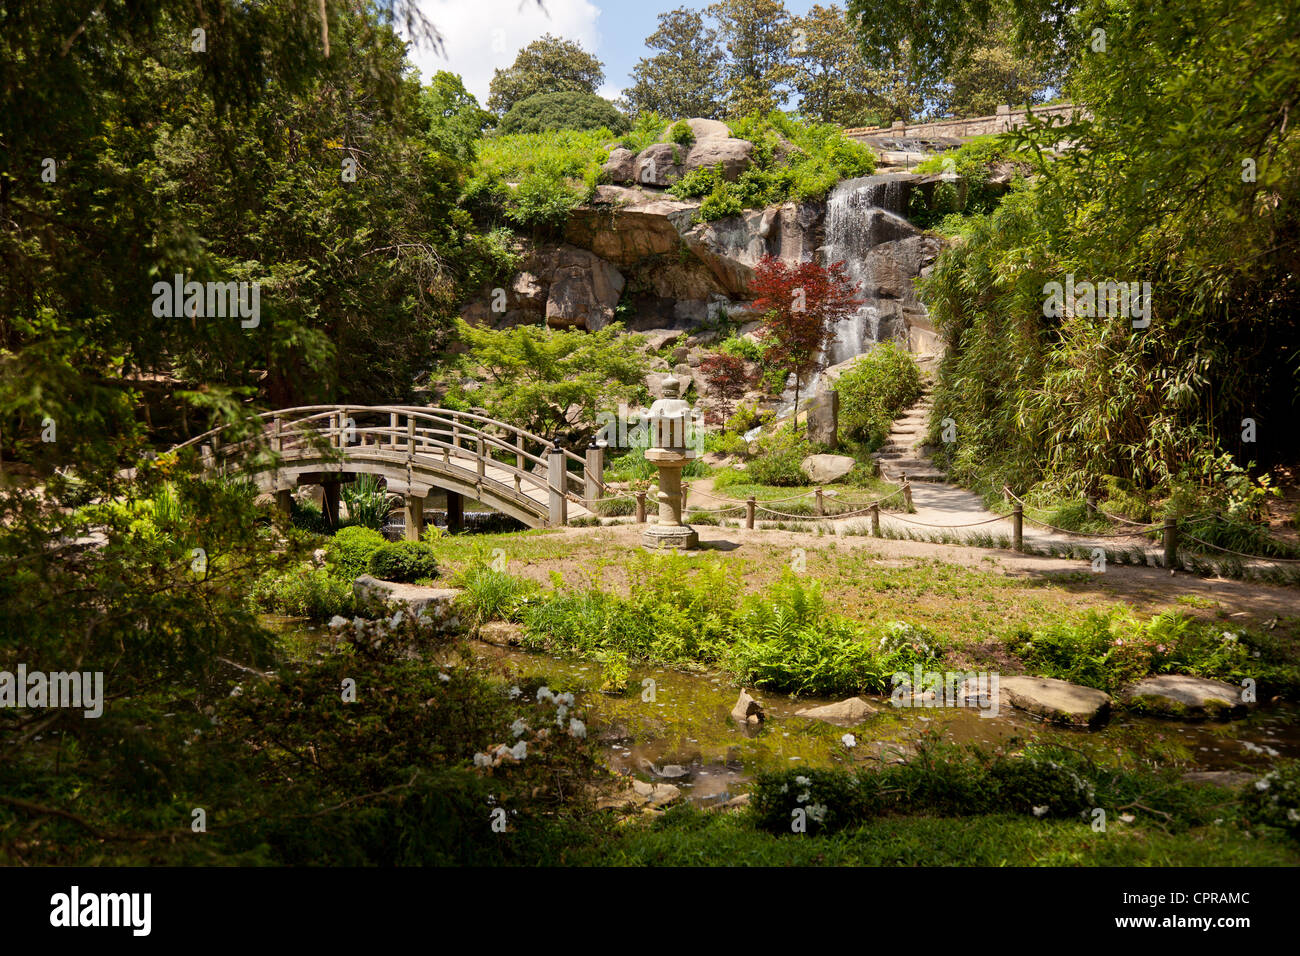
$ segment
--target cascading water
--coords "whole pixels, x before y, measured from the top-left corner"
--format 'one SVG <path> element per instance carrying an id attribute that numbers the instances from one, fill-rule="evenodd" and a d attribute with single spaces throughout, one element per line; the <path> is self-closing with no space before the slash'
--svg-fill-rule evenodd
<path id="1" fill-rule="evenodd" d="M 881 284 L 874 275 L 877 267 L 888 262 L 886 258 L 869 256 L 870 251 L 881 244 L 915 235 L 917 230 L 905 219 L 911 176 L 901 174 L 870 176 L 841 182 L 828 194 L 825 224 L 825 245 L 819 250 L 824 265 L 843 261 L 848 275 L 859 287 L 859 297 L 865 301 L 856 313 L 840 322 L 828 358 L 828 364 L 837 364 L 861 354 L 880 341 L 882 308 L 878 293 Z"/>

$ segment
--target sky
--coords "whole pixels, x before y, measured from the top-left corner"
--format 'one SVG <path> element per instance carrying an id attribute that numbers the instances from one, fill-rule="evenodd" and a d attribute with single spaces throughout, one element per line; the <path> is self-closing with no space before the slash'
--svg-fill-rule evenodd
<path id="1" fill-rule="evenodd" d="M 427 81 L 438 69 L 460 74 L 468 90 L 484 105 L 494 70 L 512 65 L 518 51 L 547 32 L 577 42 L 604 62 L 606 83 L 598 92 L 609 99 L 616 98 L 624 87 L 631 85 L 630 72 L 638 60 L 648 55 L 644 40 L 657 29 L 657 14 L 681 7 L 702 9 L 709 4 L 692 0 L 544 0 L 544 12 L 534 0 L 416 0 L 421 10 L 443 37 L 445 56 L 432 49 L 412 46 L 408 55 Z M 794 16 L 808 12 L 815 0 L 785 0 L 786 9 Z"/>

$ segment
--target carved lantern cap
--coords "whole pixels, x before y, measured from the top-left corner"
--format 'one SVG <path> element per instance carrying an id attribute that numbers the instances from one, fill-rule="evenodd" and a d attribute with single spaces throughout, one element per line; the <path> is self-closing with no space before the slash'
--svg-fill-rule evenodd
<path id="1" fill-rule="evenodd" d="M 657 399 L 650 407 L 647 418 L 650 435 L 650 448 L 679 450 L 685 450 L 687 445 L 687 427 L 693 417 L 693 411 L 689 403 L 680 399 Z"/>

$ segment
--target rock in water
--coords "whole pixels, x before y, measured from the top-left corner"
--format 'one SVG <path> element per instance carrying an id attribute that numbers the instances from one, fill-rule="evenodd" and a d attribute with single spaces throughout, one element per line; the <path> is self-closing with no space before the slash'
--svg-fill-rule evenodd
<path id="1" fill-rule="evenodd" d="M 854 697 L 844 701 L 819 707 L 797 711 L 795 715 L 848 727 L 863 723 L 868 717 L 876 712 L 875 708 L 861 697 Z"/>
<path id="2" fill-rule="evenodd" d="M 749 695 L 746 691 L 742 690 L 731 714 L 732 719 L 743 724 L 756 724 L 765 720 L 765 714 L 761 704 Z"/>
<path id="3" fill-rule="evenodd" d="M 1100 690 L 1056 679 L 1030 676 L 1007 676 L 999 680 L 999 707 L 1010 706 L 1050 721 L 1080 726 L 1092 725 L 1104 720 L 1109 711 L 1110 696 Z M 980 685 L 970 686 L 963 684 L 960 692 L 968 702 L 983 689 Z"/>
<path id="4" fill-rule="evenodd" d="M 1249 706 L 1241 699 L 1242 688 L 1220 681 L 1188 675 L 1161 675 L 1147 678 L 1126 688 L 1121 695 L 1131 707 L 1164 716 L 1220 719 L 1243 714 Z"/>

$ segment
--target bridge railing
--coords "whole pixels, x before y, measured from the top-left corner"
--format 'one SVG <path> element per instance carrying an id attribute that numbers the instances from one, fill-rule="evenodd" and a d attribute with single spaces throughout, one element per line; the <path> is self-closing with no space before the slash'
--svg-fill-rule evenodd
<path id="1" fill-rule="evenodd" d="M 401 460 L 440 459 L 443 465 L 478 474 L 476 479 L 512 489 L 515 496 L 535 502 L 549 498 L 551 520 L 564 523 L 567 501 L 591 501 L 605 493 L 600 456 L 583 458 L 529 431 L 476 413 L 449 409 L 408 406 L 360 406 L 328 405 L 277 410 L 258 415 L 264 422 L 262 434 L 223 444 L 226 427 L 214 429 L 178 445 L 175 450 L 197 445 L 210 466 L 243 459 L 257 470 L 275 468 L 274 460 L 248 462 L 250 454 L 266 449 L 276 458 L 300 458 L 309 453 L 342 461 L 359 455 Z M 575 463 L 581 469 L 576 473 L 570 468 Z"/>

